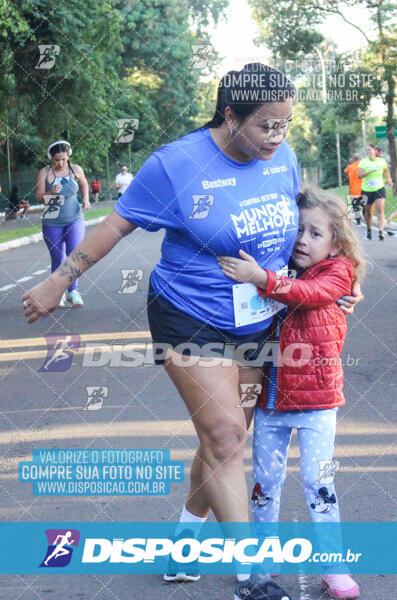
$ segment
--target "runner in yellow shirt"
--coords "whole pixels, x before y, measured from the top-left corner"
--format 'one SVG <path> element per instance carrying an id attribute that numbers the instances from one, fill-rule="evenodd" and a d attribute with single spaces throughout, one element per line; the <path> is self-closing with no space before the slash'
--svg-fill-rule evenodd
<path id="1" fill-rule="evenodd" d="M 367 157 L 361 160 L 359 164 L 357 173 L 359 178 L 362 179 L 362 192 L 367 198 L 366 214 L 367 228 L 367 239 L 372 240 L 372 220 L 375 207 L 378 221 L 379 240 L 385 240 L 384 229 L 385 217 L 384 213 L 385 199 L 386 194 L 384 180 L 385 174 L 390 185 L 392 185 L 392 181 L 386 160 L 384 158 L 376 156 L 375 146 L 371 144 L 366 147 Z"/>

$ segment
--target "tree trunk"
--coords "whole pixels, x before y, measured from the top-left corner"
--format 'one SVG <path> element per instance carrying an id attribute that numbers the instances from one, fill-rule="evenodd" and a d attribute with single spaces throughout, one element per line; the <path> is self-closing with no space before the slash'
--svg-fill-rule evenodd
<path id="1" fill-rule="evenodd" d="M 386 74 L 387 87 L 386 100 L 387 111 L 386 122 L 386 126 L 389 150 L 391 165 L 391 176 L 393 180 L 395 193 L 397 193 L 397 168 L 396 147 L 396 143 L 394 133 L 394 127 L 393 110 L 395 91 L 395 83 L 392 72 L 390 67 L 386 67 Z"/>

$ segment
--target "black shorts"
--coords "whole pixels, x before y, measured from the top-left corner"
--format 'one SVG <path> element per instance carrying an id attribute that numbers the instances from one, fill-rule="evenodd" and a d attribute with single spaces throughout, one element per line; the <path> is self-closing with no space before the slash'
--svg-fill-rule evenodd
<path id="1" fill-rule="evenodd" d="M 366 204 L 369 205 L 373 204 L 378 198 L 385 198 L 386 196 L 386 192 L 385 187 L 375 191 L 362 191 L 363 196 L 367 198 L 367 200 Z"/>
<path id="2" fill-rule="evenodd" d="M 184 357 L 206 357 L 218 360 L 223 359 L 236 361 L 239 365 L 260 367 L 270 362 L 274 351 L 273 345 L 269 341 L 270 328 L 251 334 L 238 336 L 212 326 L 194 318 L 175 307 L 172 303 L 156 293 L 150 282 L 149 287 L 147 308 L 149 323 L 153 344 L 154 363 L 159 364 L 164 364 L 166 349 L 171 348 Z"/>

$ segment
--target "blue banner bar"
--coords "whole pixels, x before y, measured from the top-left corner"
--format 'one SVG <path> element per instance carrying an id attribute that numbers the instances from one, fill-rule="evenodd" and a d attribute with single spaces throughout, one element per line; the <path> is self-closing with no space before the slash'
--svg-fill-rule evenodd
<path id="1" fill-rule="evenodd" d="M 348 523 L 282 523 L 276 524 L 206 523 L 198 529 L 195 524 L 187 523 L 182 528 L 175 523 L 131 522 L 101 523 L 86 522 L 72 523 L 0 523 L 0 574 L 80 573 L 98 574 L 165 573 L 170 557 L 178 564 L 178 571 L 193 566 L 200 573 L 229 573 L 254 571 L 288 573 L 336 573 L 397 574 L 397 524 L 384 522 Z"/>

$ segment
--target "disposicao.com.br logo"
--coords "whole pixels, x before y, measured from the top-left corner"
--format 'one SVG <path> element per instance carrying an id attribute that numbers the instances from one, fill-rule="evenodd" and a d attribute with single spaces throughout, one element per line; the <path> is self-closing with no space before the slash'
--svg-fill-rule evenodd
<path id="1" fill-rule="evenodd" d="M 108 561 L 112 563 L 152 563 L 160 557 L 172 558 L 176 563 L 185 564 L 195 562 L 206 564 L 248 563 L 255 564 L 261 563 L 268 558 L 272 559 L 274 563 L 298 563 L 305 562 L 312 554 L 312 545 L 310 541 L 304 538 L 291 538 L 282 545 L 278 536 L 271 536 L 264 539 L 256 538 L 246 538 L 241 540 L 220 538 L 210 538 L 199 540 L 193 537 L 184 537 L 174 541 L 168 538 L 135 538 L 123 539 L 89 538 L 85 540 L 82 563 L 102 563 Z"/>

